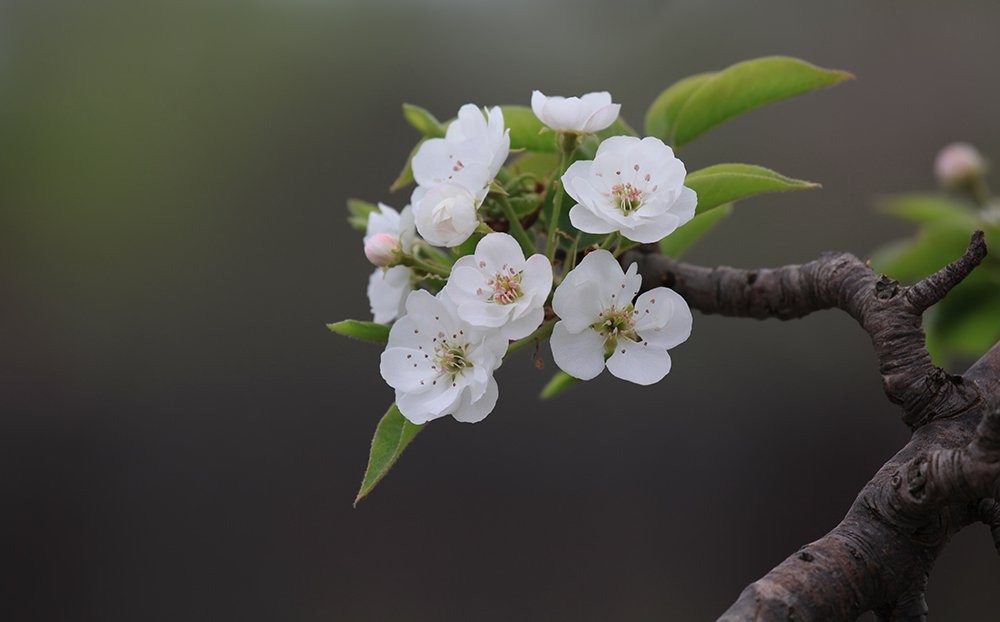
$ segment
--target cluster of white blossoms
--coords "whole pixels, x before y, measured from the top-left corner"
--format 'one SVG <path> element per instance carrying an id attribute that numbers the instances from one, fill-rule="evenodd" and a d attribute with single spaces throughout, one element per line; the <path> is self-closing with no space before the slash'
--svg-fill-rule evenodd
<path id="1" fill-rule="evenodd" d="M 469 103 L 461 108 L 442 138 L 427 139 L 410 162 L 416 184 L 409 205 L 400 212 L 380 203 L 369 215 L 364 243 L 365 256 L 377 267 L 369 281 L 368 293 L 375 322 L 392 324 L 379 368 L 384 379 L 395 390 L 397 408 L 416 425 L 450 414 L 463 423 L 480 421 L 493 410 L 499 395 L 493 372 L 500 367 L 512 340 L 543 339 L 551 333 L 552 358 L 563 371 L 582 380 L 594 378 L 606 367 L 615 376 L 644 386 L 661 380 L 671 369 L 669 349 L 688 339 L 693 318 L 685 301 L 670 289 L 659 287 L 637 296 L 641 282 L 634 263 L 624 272 L 616 257 L 636 243 L 657 242 L 693 217 L 697 200 L 694 192 L 683 186 L 686 170 L 667 145 L 653 137 L 611 136 L 598 145 L 593 160 L 573 160 L 579 137 L 607 129 L 617 120 L 620 106 L 606 93 L 590 93 L 578 98 L 547 97 L 535 90 L 530 101 L 535 114 L 546 126 L 572 139 L 557 141 L 566 162 L 545 182 L 549 200 L 539 200 L 537 209 L 552 205 L 542 222 L 550 239 L 548 254 L 524 254 L 545 238 L 525 232 L 520 222 L 507 222 L 514 236 L 496 231 L 481 236 L 472 254 L 442 252 L 431 247 L 457 248 L 478 231 L 489 230 L 479 213 L 502 204 L 508 217 L 512 216 L 506 190 L 495 184 L 510 151 L 510 134 L 499 106 L 485 111 Z M 577 243 L 557 257 L 552 246 L 563 191 L 576 202 L 568 214 L 573 227 L 586 234 L 613 234 L 600 249 L 577 252 Z M 562 238 L 580 240 L 581 233 L 564 230 Z M 553 275 L 553 265 L 563 266 L 562 275 Z"/>
<path id="2" fill-rule="evenodd" d="M 445 137 L 430 139 L 422 144 L 412 161 L 412 170 L 417 186 L 411 197 L 417 230 L 431 244 L 448 247 L 458 246 L 470 237 L 479 224 L 478 210 L 488 193 L 490 185 L 508 156 L 510 144 L 509 130 L 504 127 L 503 113 L 498 106 L 484 112 L 471 103 L 460 107 L 457 119 L 449 125 Z"/>

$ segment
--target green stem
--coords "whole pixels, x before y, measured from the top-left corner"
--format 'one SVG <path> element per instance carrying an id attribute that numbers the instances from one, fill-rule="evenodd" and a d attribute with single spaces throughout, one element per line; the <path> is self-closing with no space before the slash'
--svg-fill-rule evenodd
<path id="1" fill-rule="evenodd" d="M 411 255 L 404 255 L 400 263 L 416 270 L 422 271 L 429 274 L 440 276 L 446 279 L 450 276 L 450 268 L 431 263 Z"/>
<path id="2" fill-rule="evenodd" d="M 628 240 L 625 240 L 624 237 L 616 250 L 615 249 L 614 256 L 617 258 L 622 256 L 627 251 L 637 247 L 639 243 Z"/>
<path id="3" fill-rule="evenodd" d="M 609 250 L 614 246 L 616 242 L 620 237 L 619 232 L 612 232 L 604 239 L 600 245 L 600 249 Z"/>
<path id="4" fill-rule="evenodd" d="M 536 248 L 531 238 L 523 227 L 516 213 L 510 204 L 506 196 L 496 195 L 495 196 L 509 224 L 510 233 L 519 242 L 526 257 L 535 253 Z"/>
<path id="5" fill-rule="evenodd" d="M 557 246 L 556 241 L 556 234 L 561 214 L 561 210 L 564 191 L 561 178 L 567 169 L 570 157 L 575 149 L 575 141 L 558 141 L 561 147 L 559 165 L 550 186 L 556 194 L 553 198 L 552 210 L 548 222 L 549 227 L 546 248 L 546 254 L 551 263 L 554 257 Z"/>
<path id="6" fill-rule="evenodd" d="M 531 345 L 550 336 L 557 319 L 551 319 L 546 321 L 535 331 L 530 335 L 521 339 L 511 342 L 508 347 L 506 355 L 508 355 L 527 346 Z"/>

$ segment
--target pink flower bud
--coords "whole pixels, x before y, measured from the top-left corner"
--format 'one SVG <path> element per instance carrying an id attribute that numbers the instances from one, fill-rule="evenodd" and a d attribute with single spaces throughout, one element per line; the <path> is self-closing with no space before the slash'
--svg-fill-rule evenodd
<path id="1" fill-rule="evenodd" d="M 395 265 L 399 262 L 402 251 L 400 240 L 396 237 L 385 233 L 379 233 L 371 236 L 365 241 L 364 250 L 366 256 L 373 265 L 383 267 Z"/>
<path id="2" fill-rule="evenodd" d="M 986 163 L 976 148 L 969 143 L 957 142 L 948 145 L 938 152 L 934 165 L 935 175 L 939 183 L 945 187 L 955 187 L 970 181 L 983 174 L 986 169 Z"/>

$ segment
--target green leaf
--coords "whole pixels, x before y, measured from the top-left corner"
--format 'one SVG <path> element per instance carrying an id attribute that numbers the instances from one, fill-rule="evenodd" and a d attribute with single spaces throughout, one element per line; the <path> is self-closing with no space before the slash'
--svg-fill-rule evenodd
<path id="1" fill-rule="evenodd" d="M 580 380 L 562 371 L 557 371 L 542 390 L 540 395 L 541 399 L 549 399 L 557 396 L 581 382 Z"/>
<path id="2" fill-rule="evenodd" d="M 427 139 L 423 139 L 417 143 L 408 156 L 403 169 L 389 188 L 390 192 L 395 192 L 415 182 L 412 169 L 412 161 L 418 150 Z"/>
<path id="3" fill-rule="evenodd" d="M 445 127 L 430 112 L 423 108 L 412 104 L 404 103 L 403 108 L 404 116 L 411 125 L 427 138 L 440 138 L 445 136 Z"/>
<path id="4" fill-rule="evenodd" d="M 350 225 L 354 228 L 363 231 L 367 230 L 368 216 L 377 209 L 377 205 L 358 199 L 351 198 L 347 200 L 347 208 L 350 214 L 347 220 Z"/>
<path id="5" fill-rule="evenodd" d="M 654 101 L 648 110 L 645 119 L 645 131 L 647 135 L 657 137 L 668 142 L 677 116 L 689 97 L 700 88 L 711 78 L 716 75 L 716 72 L 707 72 L 685 78 L 675 83 L 663 91 Z"/>
<path id="6" fill-rule="evenodd" d="M 387 343 L 390 329 L 390 325 L 348 319 L 335 323 L 327 324 L 327 328 L 336 333 L 359 340 L 382 344 Z"/>
<path id="7" fill-rule="evenodd" d="M 360 489 L 354 502 L 355 507 L 362 498 L 369 494 L 393 466 L 405 449 L 426 424 L 416 425 L 404 418 L 394 403 L 379 422 L 376 428 L 372 441 L 368 463 Z"/>
<path id="8" fill-rule="evenodd" d="M 673 130 L 674 144 L 679 148 L 704 132 L 738 115 L 763 105 L 832 85 L 853 77 L 849 72 L 823 69 L 796 58 L 773 56 L 737 63 L 709 78 L 689 95 L 676 115 Z"/>
<path id="9" fill-rule="evenodd" d="M 745 164 L 719 164 L 695 171 L 687 175 L 685 185 L 695 191 L 698 196 L 697 214 L 701 214 L 717 206 L 763 193 L 818 188 L 819 184 L 787 177 L 767 168 Z"/>
<path id="10" fill-rule="evenodd" d="M 931 194 L 907 194 L 883 198 L 878 203 L 879 208 L 883 211 L 899 218 L 921 225 L 938 225 L 958 228 L 970 234 L 981 226 L 976 214 L 967 204 L 946 196 Z"/>
<path id="11" fill-rule="evenodd" d="M 660 241 L 660 249 L 662 254 L 676 258 L 680 257 L 695 243 L 702 237 L 709 232 L 732 212 L 732 204 L 725 204 L 716 209 L 697 215 L 690 221 Z"/>
<path id="12" fill-rule="evenodd" d="M 969 233 L 949 227 L 930 227 L 924 229 L 914 238 L 893 243 L 882 248 L 872 255 L 871 262 L 874 269 L 900 281 L 913 282 L 927 276 L 962 255 L 969 241 Z"/>

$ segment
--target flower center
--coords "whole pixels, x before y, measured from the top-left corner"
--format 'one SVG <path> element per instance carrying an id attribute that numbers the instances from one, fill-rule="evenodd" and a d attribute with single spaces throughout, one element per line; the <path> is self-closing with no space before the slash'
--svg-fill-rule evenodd
<path id="1" fill-rule="evenodd" d="M 618 183 L 611 188 L 611 195 L 616 205 L 622 212 L 626 216 L 640 208 L 643 196 L 643 191 L 635 187 L 630 183 Z"/>
<path id="2" fill-rule="evenodd" d="M 521 283 L 522 279 L 522 272 L 516 271 L 505 264 L 495 276 L 487 282 L 487 285 L 493 288 L 487 299 L 495 303 L 505 305 L 513 303 L 523 295 Z"/>
<path id="3" fill-rule="evenodd" d="M 435 359 L 438 369 L 442 372 L 448 375 L 453 379 L 467 369 L 473 366 L 471 361 L 468 356 L 468 352 L 469 344 L 455 344 L 442 341 L 440 346 L 435 347 Z"/>
<path id="4" fill-rule="evenodd" d="M 634 341 L 638 341 L 638 337 L 635 331 L 635 325 L 634 314 L 632 304 L 620 309 L 615 306 L 611 306 L 602 313 L 597 321 L 590 326 L 604 339 L 605 356 L 610 356 L 614 351 L 620 338 L 625 338 Z"/>

